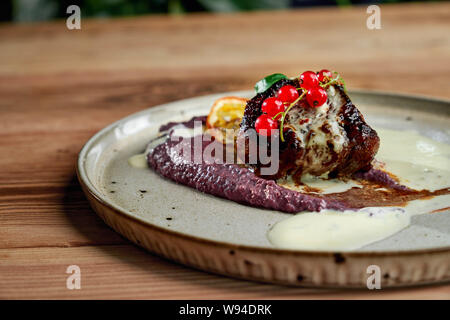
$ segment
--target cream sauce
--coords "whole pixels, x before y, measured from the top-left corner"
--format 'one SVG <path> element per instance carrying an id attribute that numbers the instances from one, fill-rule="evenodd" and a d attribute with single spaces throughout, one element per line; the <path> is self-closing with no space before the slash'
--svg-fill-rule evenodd
<path id="1" fill-rule="evenodd" d="M 131 167 L 136 168 L 148 168 L 148 162 L 147 164 L 146 154 L 148 154 L 152 146 L 148 145 L 147 148 L 144 153 L 138 154 L 132 156 L 128 159 L 128 163 Z M 199 133 L 197 131 L 196 133 L 196 128 L 189 128 L 183 125 L 176 125 L 175 127 L 171 128 L 173 137 L 182 137 L 187 138 L 192 137 L 197 134 Z"/>
<path id="2" fill-rule="evenodd" d="M 308 167 L 303 169 L 309 172 L 322 172 L 323 163 L 331 160 L 329 149 L 328 142 L 332 143 L 334 151 L 339 154 L 346 147 L 348 140 L 344 127 L 337 122 L 337 115 L 341 106 L 345 103 L 341 95 L 337 93 L 334 87 L 330 86 L 327 90 L 328 97 L 328 101 L 321 106 L 316 108 L 304 108 L 300 106 L 296 106 L 288 112 L 289 122 L 285 127 L 291 127 L 296 133 L 296 137 L 300 147 L 307 150 L 306 154 L 301 158 L 297 159 L 297 165 L 301 165 L 307 158 Z M 329 132 L 319 129 L 326 124 Z M 333 169 L 330 166 L 329 170 Z"/>
<path id="3" fill-rule="evenodd" d="M 138 154 L 134 155 L 128 159 L 128 163 L 131 167 L 136 168 L 148 168 L 148 165 L 146 159 L 145 153 L 141 153 L 143 154 Z"/>
<path id="4" fill-rule="evenodd" d="M 332 210 L 324 210 L 320 212 L 308 212 L 300 213 L 292 217 L 278 223 L 268 232 L 268 237 L 271 243 L 277 247 L 289 249 L 314 250 L 325 250 L 338 251 L 353 250 L 368 244 L 385 238 L 408 226 L 410 222 L 410 215 L 402 208 L 391 207 L 393 208 L 366 208 L 356 211 L 345 211 L 341 212 Z"/>
<path id="5" fill-rule="evenodd" d="M 196 128 L 189 128 L 183 125 L 178 125 L 174 127 L 173 126 L 172 136 L 174 137 L 178 137 L 189 138 L 202 133 L 204 131 L 204 127 L 202 126 L 200 130 L 200 127 Z"/>
<path id="6" fill-rule="evenodd" d="M 323 210 L 319 212 L 303 212 L 275 224 L 268 234 L 269 240 L 274 246 L 287 249 L 334 251 L 351 251 L 372 243 L 386 238 L 409 226 L 412 216 L 429 212 L 447 207 L 450 203 L 450 195 L 443 195 L 427 200 L 413 200 L 405 207 L 369 207 L 354 211 L 349 210 L 345 211 Z"/>
<path id="7" fill-rule="evenodd" d="M 300 192 L 305 192 L 319 194 L 341 193 L 346 191 L 354 187 L 357 188 L 363 187 L 355 181 L 350 179 L 345 181 L 340 179 L 325 179 L 307 174 L 303 175 L 301 181 L 303 185 L 296 184 L 294 180 L 290 177 L 283 179 L 278 179 L 276 183 L 283 187 Z"/>
<path id="8" fill-rule="evenodd" d="M 281 248 L 307 250 L 340 251 L 348 251 L 357 249 L 369 244 L 386 238 L 405 228 L 410 224 L 411 216 L 431 212 L 450 207 L 450 195 L 442 195 L 427 199 L 410 201 L 405 207 L 374 207 L 364 208 L 357 211 L 342 211 L 324 210 L 318 213 L 312 212 L 303 212 L 281 221 L 272 227 L 268 233 L 268 238 L 273 245 Z M 428 190 L 433 191 L 450 187 L 450 145 L 438 142 L 423 136 L 413 131 L 401 131 L 385 129 L 376 129 L 380 137 L 381 143 L 376 159 L 382 162 L 382 168 L 396 175 L 402 184 L 416 190 Z M 326 180 L 317 178 L 303 181 L 307 186 L 321 189 L 323 193 L 344 192 L 352 187 L 352 181 Z M 288 188 L 303 188 L 299 186 L 286 184 Z"/>
<path id="9" fill-rule="evenodd" d="M 425 189 L 431 191 L 450 187 L 450 145 L 438 142 L 429 138 L 423 136 L 413 131 L 401 131 L 385 129 L 377 129 L 381 142 L 376 158 L 385 164 L 385 169 L 397 176 L 402 184 L 416 190 L 421 190 Z"/>

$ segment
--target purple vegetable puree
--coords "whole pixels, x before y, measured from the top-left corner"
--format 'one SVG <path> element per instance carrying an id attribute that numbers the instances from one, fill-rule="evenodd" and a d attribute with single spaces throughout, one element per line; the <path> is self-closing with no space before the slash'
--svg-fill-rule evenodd
<path id="1" fill-rule="evenodd" d="M 193 156 L 195 136 L 181 141 L 168 139 L 154 148 L 152 152 L 147 155 L 148 165 L 161 175 L 173 181 L 196 189 L 202 192 L 228 199 L 240 203 L 252 206 L 276 210 L 289 213 L 296 213 L 302 211 L 318 211 L 325 209 L 343 210 L 360 207 L 350 202 L 329 195 L 325 196 L 306 194 L 279 186 L 275 181 L 262 178 L 256 175 L 249 169 L 236 164 L 218 164 L 203 160 L 199 161 L 187 160 L 183 155 L 179 143 L 188 143 L 188 149 Z M 380 170 L 373 168 L 366 172 L 359 172 L 353 176 L 357 179 L 362 179 L 386 186 L 393 189 L 405 191 L 409 189 L 398 184 L 387 174 Z M 194 121 L 204 121 L 206 117 L 195 117 L 186 122 L 178 123 L 171 122 L 161 127 L 159 131 L 169 131 L 169 136 L 174 132 L 169 129 L 180 123 L 189 128 L 193 128 Z M 201 140 L 202 151 L 211 143 L 220 143 Z"/>

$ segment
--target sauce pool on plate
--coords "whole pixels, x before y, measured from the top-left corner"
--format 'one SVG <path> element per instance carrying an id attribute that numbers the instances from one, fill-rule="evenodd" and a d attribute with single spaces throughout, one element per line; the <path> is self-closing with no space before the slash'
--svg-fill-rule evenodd
<path id="1" fill-rule="evenodd" d="M 409 226 L 412 216 L 441 210 L 450 207 L 450 195 L 442 194 L 437 196 L 409 201 L 402 207 L 393 206 L 373 207 L 368 207 L 357 210 L 336 211 L 332 210 L 323 210 L 319 213 L 313 212 L 303 212 L 283 220 L 271 228 L 268 233 L 268 237 L 273 246 L 289 249 L 334 251 L 348 251 L 358 249 L 364 246 L 386 238 Z M 423 136 L 413 131 L 403 131 L 384 129 L 376 129 L 381 139 L 381 144 L 376 158 L 384 163 L 386 170 L 394 174 L 398 179 L 400 183 L 412 189 L 433 191 L 440 190 L 447 194 L 450 183 L 450 146 Z M 321 182 L 325 192 L 331 188 L 336 181 Z M 348 183 L 343 184 L 343 192 Z M 316 182 L 309 186 L 318 186 Z"/>

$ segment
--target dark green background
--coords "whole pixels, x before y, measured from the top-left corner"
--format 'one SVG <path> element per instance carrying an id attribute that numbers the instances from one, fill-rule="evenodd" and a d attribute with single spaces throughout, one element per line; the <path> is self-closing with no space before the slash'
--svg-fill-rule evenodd
<path id="1" fill-rule="evenodd" d="M 363 5 L 402 2 L 411 2 L 413 1 L 387 0 L 372 1 L 364 0 L 0 0 L 0 21 L 26 22 L 50 20 L 67 17 L 66 8 L 70 5 L 75 4 L 80 6 L 83 17 L 102 17 L 131 16 L 147 14 L 182 14 L 190 12 L 230 12 L 260 10 L 267 10 L 308 7 L 315 6 L 336 6 Z"/>

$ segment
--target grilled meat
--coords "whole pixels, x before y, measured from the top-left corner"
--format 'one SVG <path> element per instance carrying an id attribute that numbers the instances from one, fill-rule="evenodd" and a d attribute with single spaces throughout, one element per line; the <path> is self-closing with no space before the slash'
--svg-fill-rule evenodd
<path id="1" fill-rule="evenodd" d="M 327 89 L 328 100 L 325 104 L 317 108 L 313 108 L 303 99 L 290 109 L 286 116 L 284 124 L 284 142 L 280 142 L 279 155 L 279 169 L 277 173 L 269 178 L 280 178 L 292 173 L 295 180 L 299 181 L 303 174 L 332 177 L 343 176 L 349 176 L 357 171 L 370 169 L 372 161 L 379 148 L 379 138 L 375 130 L 366 123 L 363 116 L 349 98 L 340 85 L 330 85 Z M 245 134 L 250 129 L 254 129 L 256 119 L 262 114 L 261 109 L 262 102 L 269 97 L 275 96 L 278 89 L 285 85 L 299 86 L 298 80 L 281 79 L 265 92 L 258 94 L 247 102 L 239 133 L 239 138 L 248 139 Z M 253 165 L 257 174 L 263 165 L 259 162 Z M 249 148 L 246 142 L 245 147 L 245 156 L 248 160 Z"/>

